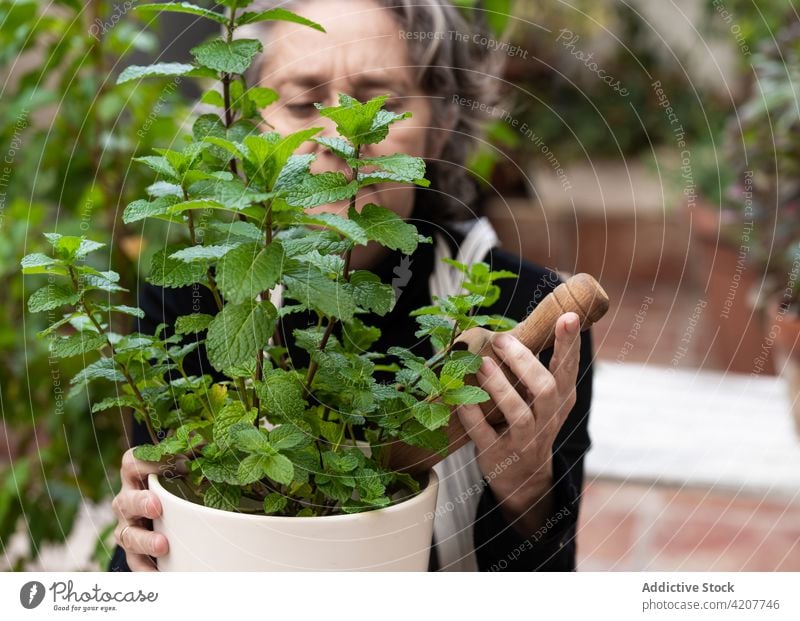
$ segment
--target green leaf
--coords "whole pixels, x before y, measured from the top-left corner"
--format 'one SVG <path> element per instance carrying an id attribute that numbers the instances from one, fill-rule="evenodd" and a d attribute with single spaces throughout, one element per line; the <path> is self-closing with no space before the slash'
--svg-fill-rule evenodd
<path id="1" fill-rule="evenodd" d="M 265 247 L 259 243 L 246 243 L 227 253 L 220 262 L 218 266 L 218 283 L 220 290 L 228 301 L 235 303 L 240 303 L 246 300 L 255 298 L 258 294 L 275 286 L 280 276 L 284 257 L 282 245 L 277 240 Z"/>
<path id="2" fill-rule="evenodd" d="M 341 284 L 330 279 L 318 268 L 312 265 L 291 261 L 285 270 L 284 277 L 284 282 L 286 286 L 286 295 L 300 302 L 309 308 L 317 309 L 327 316 L 336 317 L 344 321 L 348 321 L 352 318 L 355 311 L 355 305 L 351 292 Z"/>
<path id="3" fill-rule="evenodd" d="M 195 334 L 208 328 L 209 323 L 213 320 L 213 316 L 202 313 L 194 313 L 192 314 L 178 317 L 175 324 L 175 334 Z"/>
<path id="4" fill-rule="evenodd" d="M 73 377 L 71 381 L 72 385 L 78 386 L 86 382 L 98 379 L 104 379 L 111 382 L 123 382 L 127 379 L 121 372 L 112 358 L 102 358 L 86 366 Z"/>
<path id="5" fill-rule="evenodd" d="M 363 172 L 359 171 L 358 178 L 359 184 L 362 186 L 380 182 L 394 182 L 415 184 L 425 187 L 429 186 L 430 182 L 424 178 L 426 166 L 422 158 L 396 153 L 397 154 L 368 158 L 362 158 L 358 161 L 359 167 L 363 166 L 376 167 L 375 171 Z"/>
<path id="6" fill-rule="evenodd" d="M 165 156 L 143 156 L 132 159 L 135 161 L 146 165 L 159 175 L 162 175 L 172 180 L 178 180 L 178 172 L 173 167 Z"/>
<path id="7" fill-rule="evenodd" d="M 450 419 L 451 411 L 449 407 L 440 403 L 432 403 L 424 401 L 420 401 L 412 407 L 412 413 L 415 419 L 421 423 L 427 429 L 433 431 L 448 424 Z"/>
<path id="8" fill-rule="evenodd" d="M 236 18 L 236 25 L 239 26 L 258 22 L 269 21 L 287 21 L 307 26 L 325 33 L 325 29 L 318 23 L 311 21 L 283 8 L 274 8 L 272 9 L 255 12 L 245 12 Z"/>
<path id="9" fill-rule="evenodd" d="M 296 448 L 308 444 L 311 439 L 309 433 L 291 424 L 282 424 L 272 429 L 269 434 L 269 441 L 273 448 L 279 451 Z"/>
<path id="10" fill-rule="evenodd" d="M 266 462 L 271 458 L 267 455 L 259 454 L 251 454 L 243 458 L 238 467 L 237 475 L 240 485 L 246 485 L 251 484 L 261 479 L 265 474 Z"/>
<path id="11" fill-rule="evenodd" d="M 267 429 L 251 427 L 231 431 L 235 441 L 236 448 L 248 452 L 262 454 L 273 455 L 275 451 L 269 442 Z"/>
<path id="12" fill-rule="evenodd" d="M 256 357 L 256 353 L 265 347 L 274 330 L 277 314 L 275 307 L 268 301 L 257 302 L 250 300 L 239 304 L 227 304 L 209 325 L 206 341 L 206 345 L 209 362 L 217 370 L 222 372 L 229 367 L 239 366 Z"/>
<path id="13" fill-rule="evenodd" d="M 131 395 L 119 395 L 121 396 L 108 397 L 99 402 L 93 404 L 91 409 L 92 413 L 107 410 L 115 407 L 119 408 L 124 407 L 136 407 L 138 403 L 137 399 Z"/>
<path id="14" fill-rule="evenodd" d="M 176 259 L 187 263 L 198 262 L 207 262 L 222 258 L 229 252 L 238 246 L 238 244 L 218 244 L 216 245 L 197 245 L 182 249 L 171 254 L 168 258 Z"/>
<path id="15" fill-rule="evenodd" d="M 168 288 L 175 288 L 182 287 L 205 281 L 207 277 L 207 266 L 201 263 L 189 263 L 169 257 L 178 249 L 174 245 L 155 252 L 151 262 L 150 271 L 147 281 L 155 285 Z"/>
<path id="16" fill-rule="evenodd" d="M 220 24 L 225 25 L 229 19 L 224 15 L 198 6 L 187 2 L 155 3 L 145 4 L 134 7 L 136 11 L 143 13 L 175 12 L 192 14 L 210 19 Z"/>
<path id="17" fill-rule="evenodd" d="M 298 184 L 303 177 L 302 173 L 308 170 L 307 165 L 314 156 L 310 153 L 302 156 L 292 156 L 299 146 L 322 130 L 317 126 L 282 136 L 276 132 L 270 132 L 256 136 L 249 136 L 242 140 L 248 151 L 247 162 L 255 174 L 263 179 L 265 188 L 279 190 L 277 180 L 281 174 L 291 174 Z M 291 160 L 292 164 L 289 170 L 284 173 L 284 168 Z"/>
<path id="18" fill-rule="evenodd" d="M 254 39 L 238 39 L 228 42 L 219 38 L 192 48 L 190 52 L 195 58 L 199 64 L 214 70 L 226 73 L 242 74 L 250 65 L 253 59 L 263 49 L 261 41 Z"/>
<path id="19" fill-rule="evenodd" d="M 61 285 L 51 284 L 38 289 L 28 298 L 28 310 L 33 313 L 37 312 L 48 311 L 64 305 L 75 305 L 80 300 L 81 294 L 72 291 L 72 289 Z"/>
<path id="20" fill-rule="evenodd" d="M 170 214 L 170 210 L 175 203 L 174 196 L 166 196 L 164 197 L 158 197 L 152 201 L 141 199 L 134 201 L 127 206 L 123 213 L 123 222 L 128 224 L 152 217 L 181 224 L 182 220 L 179 216 L 174 216 Z"/>
<path id="21" fill-rule="evenodd" d="M 203 497 L 203 501 L 205 506 L 226 511 L 237 511 L 241 496 L 241 489 L 234 485 L 222 483 L 215 483 L 204 492 Z"/>
<path id="22" fill-rule="evenodd" d="M 339 137 L 329 137 L 325 136 L 316 138 L 315 137 L 314 141 L 324 146 L 342 159 L 350 159 L 355 157 L 355 150 L 349 142 Z"/>
<path id="23" fill-rule="evenodd" d="M 122 71 L 118 77 L 116 83 L 118 85 L 131 81 L 143 78 L 152 77 L 160 77 L 181 76 L 185 75 L 194 69 L 193 65 L 181 63 L 169 62 L 167 63 L 159 63 L 147 66 L 129 66 Z"/>
<path id="24" fill-rule="evenodd" d="M 358 270 L 351 273 L 349 285 L 356 305 L 365 310 L 370 311 L 382 316 L 391 310 L 395 302 L 395 294 L 392 286 L 381 282 L 379 276 L 367 271 Z"/>
<path id="25" fill-rule="evenodd" d="M 262 381 L 255 386 L 263 407 L 269 415 L 283 417 L 287 420 L 295 420 L 301 417 L 305 409 L 304 390 L 302 385 L 294 374 L 281 369 L 273 369 L 265 372 Z"/>
<path id="26" fill-rule="evenodd" d="M 361 226 L 352 220 L 330 213 L 319 213 L 315 214 L 303 214 L 297 220 L 301 223 L 314 225 L 315 224 L 324 226 L 335 231 L 341 235 L 357 244 L 366 245 L 369 241 L 367 235 Z"/>
<path id="27" fill-rule="evenodd" d="M 339 94 L 339 106 L 327 107 L 316 104 L 322 116 L 329 118 L 335 122 L 339 133 L 355 145 L 374 144 L 382 141 L 388 134 L 389 126 L 393 123 L 411 116 L 409 112 L 398 114 L 383 109 L 387 96 L 376 97 L 363 104 L 348 95 Z"/>
<path id="28" fill-rule="evenodd" d="M 257 109 L 263 109 L 270 105 L 279 99 L 278 92 L 268 87 L 256 87 L 251 87 L 246 91 L 244 96 L 250 100 L 254 104 Z"/>
<path id="29" fill-rule="evenodd" d="M 285 200 L 290 205 L 308 208 L 320 205 L 333 203 L 342 200 L 347 200 L 355 196 L 358 190 L 358 182 L 348 180 L 342 172 L 326 172 L 306 177 L 300 185 L 287 191 Z"/>
<path id="30" fill-rule="evenodd" d="M 466 385 L 461 387 L 446 391 L 443 396 L 443 402 L 450 405 L 477 404 L 487 401 L 491 398 L 488 393 L 477 386 Z"/>
<path id="31" fill-rule="evenodd" d="M 231 434 L 232 429 L 237 425 L 248 426 L 253 426 L 258 412 L 253 408 L 247 411 L 241 401 L 234 401 L 221 408 L 214 417 L 212 431 L 214 442 L 222 448 L 229 446 L 232 439 Z"/>
<path id="32" fill-rule="evenodd" d="M 268 515 L 281 512 L 286 506 L 288 501 L 286 496 L 274 492 L 267 495 L 264 500 L 264 512 Z"/>
<path id="33" fill-rule="evenodd" d="M 105 335 L 86 331 L 88 332 L 80 332 L 63 338 L 55 339 L 50 342 L 50 349 L 51 355 L 61 358 L 65 358 L 82 354 L 99 349 L 107 344 L 107 340 Z"/>
<path id="34" fill-rule="evenodd" d="M 160 444 L 156 445 L 148 444 L 145 444 L 134 447 L 133 454 L 136 459 L 152 462 L 159 462 L 162 458 L 164 454 L 164 447 Z"/>
<path id="35" fill-rule="evenodd" d="M 49 267 L 60 267 L 64 264 L 62 262 L 44 254 L 39 252 L 26 255 L 20 262 L 23 274 L 35 274 L 47 272 Z"/>
<path id="36" fill-rule="evenodd" d="M 369 239 L 393 250 L 398 250 L 407 255 L 413 254 L 418 245 L 419 237 L 416 227 L 406 222 L 391 210 L 370 203 L 364 206 L 360 212 L 350 211 L 349 218 L 357 222 L 365 231 Z"/>
<path id="37" fill-rule="evenodd" d="M 282 484 L 289 484 L 294 477 L 294 467 L 292 461 L 284 455 L 277 454 L 269 457 L 265 464 L 264 471 L 267 476 L 277 483 Z"/>

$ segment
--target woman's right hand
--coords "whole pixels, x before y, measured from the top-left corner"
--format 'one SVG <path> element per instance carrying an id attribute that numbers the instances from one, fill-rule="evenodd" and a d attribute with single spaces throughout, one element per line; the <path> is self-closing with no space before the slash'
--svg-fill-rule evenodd
<path id="1" fill-rule="evenodd" d="M 147 478 L 150 473 L 163 474 L 164 464 L 139 460 L 134 457 L 132 447 L 123 454 L 121 465 L 121 475 L 122 487 L 120 492 L 113 498 L 111 507 L 118 520 L 114 533 L 116 541 L 126 552 L 127 564 L 132 571 L 158 571 L 156 563 L 151 557 L 159 557 L 165 555 L 169 549 L 168 541 L 163 534 L 153 532 L 151 520 L 161 515 L 162 508 L 156 495 L 148 489 Z"/>

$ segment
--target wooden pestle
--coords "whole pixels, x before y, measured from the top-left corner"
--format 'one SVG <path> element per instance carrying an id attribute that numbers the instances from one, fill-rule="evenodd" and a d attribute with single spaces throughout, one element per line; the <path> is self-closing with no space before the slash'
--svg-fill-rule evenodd
<path id="1" fill-rule="evenodd" d="M 556 320 L 566 312 L 574 312 L 580 317 L 580 330 L 587 329 L 607 312 L 609 304 L 608 296 L 598 282 L 589 274 L 579 273 L 558 286 L 540 302 L 526 318 L 507 333 L 516 337 L 536 355 L 554 344 Z M 397 441 L 391 445 L 390 464 L 392 468 L 415 474 L 424 472 L 443 459 L 441 455 Z M 466 349 L 475 354 L 493 358 L 515 386 L 519 384 L 519 379 L 496 355 L 491 343 L 497 333 L 480 327 L 475 327 L 464 332 L 456 341 L 455 347 Z M 446 430 L 449 441 L 450 454 L 468 442 L 469 438 L 457 415 L 452 417 Z M 490 401 L 481 405 L 491 425 L 502 425 L 506 422 L 501 412 Z M 465 383 L 474 385 L 478 383 L 474 375 L 470 375 L 465 378 Z"/>

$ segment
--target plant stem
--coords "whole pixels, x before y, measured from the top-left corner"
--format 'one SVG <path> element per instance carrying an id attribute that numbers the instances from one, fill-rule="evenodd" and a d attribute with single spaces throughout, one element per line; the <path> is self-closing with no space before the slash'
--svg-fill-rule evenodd
<path id="1" fill-rule="evenodd" d="M 144 398 L 125 364 L 117 360 L 116 351 L 107 334 L 94 316 L 94 310 L 92 306 L 86 298 L 87 293 L 82 293 L 80 302 L 84 311 L 92 323 L 99 333 L 105 336 L 107 345 L 111 353 L 111 358 L 120 369 L 127 382 L 133 391 L 135 396 L 142 406 L 145 417 L 145 423 L 151 440 L 154 445 L 159 443 L 158 437 L 153 428 L 149 416 L 151 407 Z M 75 293 L 80 293 L 80 287 L 73 267 L 69 265 L 68 269 Z"/>

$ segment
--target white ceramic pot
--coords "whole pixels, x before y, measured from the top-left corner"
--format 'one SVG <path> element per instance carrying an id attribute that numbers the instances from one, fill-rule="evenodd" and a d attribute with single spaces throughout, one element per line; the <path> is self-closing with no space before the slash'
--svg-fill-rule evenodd
<path id="1" fill-rule="evenodd" d="M 356 514 L 313 517 L 282 517 L 237 513 L 206 507 L 179 496 L 181 489 L 174 481 L 160 479 L 155 473 L 148 476 L 149 488 L 160 498 L 163 515 L 153 521 L 154 530 L 165 535 L 169 543 L 169 553 L 157 560 L 160 571 L 427 571 L 439 478 L 431 471 L 428 482 L 418 495 L 385 508 Z"/>

